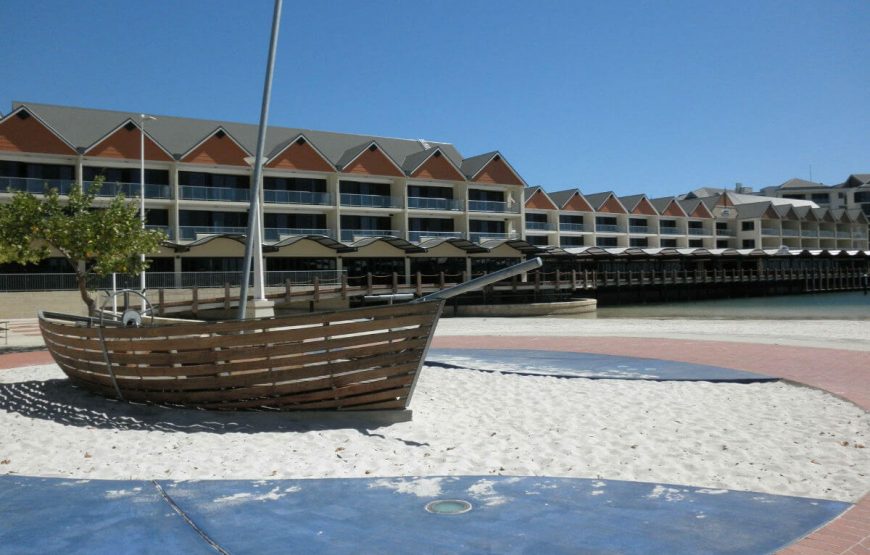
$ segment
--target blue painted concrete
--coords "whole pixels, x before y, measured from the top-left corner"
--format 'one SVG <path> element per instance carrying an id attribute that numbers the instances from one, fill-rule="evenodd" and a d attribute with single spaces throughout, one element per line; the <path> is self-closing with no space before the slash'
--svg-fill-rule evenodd
<path id="1" fill-rule="evenodd" d="M 528 375 L 543 375 L 565 377 L 579 377 L 593 379 L 619 379 L 669 381 L 699 381 L 744 383 L 774 381 L 779 378 L 755 373 L 706 365 L 646 358 L 557 351 L 494 349 L 429 349 L 425 363 L 443 366 Z"/>
<path id="2" fill-rule="evenodd" d="M 159 482 L 168 495 L 208 537 L 230 553 L 551 553 L 759 554 L 772 552 L 819 527 L 849 507 L 847 503 L 752 493 L 622 481 L 518 477 L 467 477 L 304 480 Z M 4 476 L 0 478 L 0 553 L 158 553 L 212 553 L 216 552 L 173 511 L 150 481 L 82 481 Z M 425 504 L 437 498 L 468 500 L 474 508 L 463 515 L 439 515 L 425 512 Z"/>

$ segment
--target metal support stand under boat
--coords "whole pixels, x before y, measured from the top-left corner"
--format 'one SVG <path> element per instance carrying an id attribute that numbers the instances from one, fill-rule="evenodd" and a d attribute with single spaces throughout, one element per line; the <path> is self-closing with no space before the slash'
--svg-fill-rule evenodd
<path id="1" fill-rule="evenodd" d="M 271 91 L 272 79 L 281 13 L 282 0 L 275 0 L 270 44 L 264 88 L 254 166 L 253 182 L 251 182 L 249 220 L 246 238 L 245 252 L 240 292 L 238 320 L 245 319 L 247 308 L 248 283 L 252 259 L 255 255 L 262 263 L 262 247 L 261 238 L 263 222 L 260 213 L 261 208 L 259 201 L 266 129 Z M 264 304 L 269 302 L 264 297 L 264 279 L 261 265 L 259 265 L 254 277 L 255 285 L 255 293 L 262 298 L 254 298 L 254 303 L 265 309 Z M 255 241 L 255 232 L 260 240 Z"/>

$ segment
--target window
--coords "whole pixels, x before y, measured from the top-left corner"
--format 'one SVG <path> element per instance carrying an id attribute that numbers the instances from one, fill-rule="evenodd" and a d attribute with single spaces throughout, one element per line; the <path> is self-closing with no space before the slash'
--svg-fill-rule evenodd
<path id="1" fill-rule="evenodd" d="M 326 229 L 326 214 L 308 214 L 264 213 L 264 228 L 295 229 Z"/>
<path id="2" fill-rule="evenodd" d="M 408 197 L 419 198 L 453 199 L 453 189 L 446 187 L 424 186 L 416 185 L 408 185 Z"/>
<path id="3" fill-rule="evenodd" d="M 717 232 L 726 231 L 728 230 L 728 223 L 726 222 L 716 222 L 715 227 L 716 225 L 716 230 Z"/>
<path id="4" fill-rule="evenodd" d="M 727 248 L 728 246 L 728 240 L 726 239 L 724 240 L 717 240 L 716 244 L 716 248 Z"/>
<path id="5" fill-rule="evenodd" d="M 648 238 L 629 238 L 629 246 L 634 247 L 639 247 L 643 248 L 648 247 Z"/>
<path id="6" fill-rule="evenodd" d="M 344 194 L 368 195 L 379 196 L 390 196 L 390 183 L 377 183 L 341 180 L 340 183 L 340 192 Z"/>
<path id="7" fill-rule="evenodd" d="M 247 227 L 247 212 L 221 212 L 190 210 L 179 210 L 179 222 L 180 226 L 188 226 L 205 227 L 209 226 L 228 227 Z"/>
<path id="8" fill-rule="evenodd" d="M 86 181 L 93 181 L 99 176 L 104 176 L 106 183 L 140 183 L 141 177 L 139 169 L 129 168 L 111 168 L 83 167 L 83 179 Z M 145 174 L 145 183 L 153 185 L 169 185 L 169 172 L 165 170 L 146 169 Z"/>
<path id="9" fill-rule="evenodd" d="M 742 242 L 742 248 L 747 248 L 752 249 L 750 248 L 755 248 L 755 240 L 751 239 L 744 239 Z"/>
<path id="10" fill-rule="evenodd" d="M 660 220 L 659 224 L 661 229 L 662 228 L 676 228 L 677 224 L 675 220 Z"/>
<path id="11" fill-rule="evenodd" d="M 560 215 L 559 218 L 560 223 L 565 224 L 577 224 L 582 225 L 584 222 L 582 215 Z"/>
<path id="12" fill-rule="evenodd" d="M 432 218 L 413 218 L 409 218 L 409 231 L 451 232 L 454 231 L 454 223 L 452 219 Z"/>
<path id="13" fill-rule="evenodd" d="M 812 193 L 809 199 L 818 204 L 828 204 L 830 198 L 828 193 Z"/>
<path id="14" fill-rule="evenodd" d="M 741 230 L 744 231 L 751 231 L 755 229 L 755 222 L 750 220 L 751 221 L 742 221 L 741 224 Z"/>
<path id="15" fill-rule="evenodd" d="M 547 214 L 533 213 L 526 213 L 526 222 L 541 223 L 547 223 Z"/>
<path id="16" fill-rule="evenodd" d="M 584 238 L 581 236 L 576 236 L 572 237 L 562 237 L 560 245 L 562 247 L 579 247 L 584 245 Z"/>
<path id="17" fill-rule="evenodd" d="M 470 231 L 477 233 L 498 233 L 500 234 L 505 233 L 505 222 L 501 221 L 477 220 L 470 220 Z"/>
<path id="18" fill-rule="evenodd" d="M 326 180 L 322 179 L 308 178 L 270 177 L 264 177 L 263 186 L 265 190 L 297 191 L 299 192 L 326 193 Z"/>
<path id="19" fill-rule="evenodd" d="M 390 230 L 391 222 L 391 217 L 359 216 L 341 215 L 341 226 L 343 230 L 347 230 L 351 229 L 358 230 L 373 230 L 386 231 Z"/>
<path id="20" fill-rule="evenodd" d="M 703 222 L 701 221 L 688 221 L 688 228 L 691 229 L 703 229 Z"/>
<path id="21" fill-rule="evenodd" d="M 629 218 L 629 225 L 632 226 L 647 226 L 647 220 L 644 218 Z"/>
<path id="22" fill-rule="evenodd" d="M 596 219 L 596 224 L 603 225 L 608 225 L 617 226 L 617 217 L 597 216 Z"/>
<path id="23" fill-rule="evenodd" d="M 526 241 L 531 244 L 537 246 L 544 246 L 548 245 L 548 237 L 545 235 L 536 236 L 538 235 L 531 235 L 526 237 Z"/>
<path id="24" fill-rule="evenodd" d="M 247 189 L 250 185 L 250 176 L 244 175 L 216 174 L 201 172 L 187 172 L 183 171 L 179 173 L 179 184 L 183 186 L 192 186 Z"/>
<path id="25" fill-rule="evenodd" d="M 701 239 L 690 239 L 688 245 L 691 248 L 699 248 L 703 247 L 703 240 Z"/>
<path id="26" fill-rule="evenodd" d="M 596 237 L 596 246 L 603 247 L 614 247 L 618 246 L 617 237 Z"/>
<path id="27" fill-rule="evenodd" d="M 668 248 L 676 248 L 677 246 L 677 240 L 675 239 L 661 239 L 660 241 L 661 247 Z"/>
<path id="28" fill-rule="evenodd" d="M 470 189 L 468 192 L 469 196 L 469 200 L 477 201 L 504 202 L 504 193 L 501 191 Z"/>

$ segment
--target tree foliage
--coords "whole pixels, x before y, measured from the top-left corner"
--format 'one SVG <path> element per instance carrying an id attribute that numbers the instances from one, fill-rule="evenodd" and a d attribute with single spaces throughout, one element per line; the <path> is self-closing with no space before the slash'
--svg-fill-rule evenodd
<path id="1" fill-rule="evenodd" d="M 61 197 L 56 189 L 49 189 L 42 198 L 23 192 L 15 193 L 10 203 L 0 205 L 0 262 L 35 263 L 51 255 L 51 248 L 60 253 L 72 266 L 82 298 L 88 308 L 89 313 L 93 313 L 95 305 L 87 290 L 87 281 L 90 276 L 104 276 L 114 273 L 137 274 L 147 268 L 147 260 L 144 265 L 139 255 L 156 252 L 165 237 L 161 231 L 142 229 L 137 203 L 131 203 L 122 194 L 110 199 L 106 206 L 95 206 L 94 200 L 103 181 L 99 180 L 86 191 L 80 184 L 73 184 L 67 196 Z"/>

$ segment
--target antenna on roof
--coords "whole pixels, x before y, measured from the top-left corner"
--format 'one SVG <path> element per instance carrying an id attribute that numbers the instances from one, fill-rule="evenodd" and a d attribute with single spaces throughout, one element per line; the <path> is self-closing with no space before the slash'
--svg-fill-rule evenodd
<path id="1" fill-rule="evenodd" d="M 424 150 L 427 150 L 431 148 L 431 146 L 426 140 L 422 139 L 418 139 L 418 142 L 423 146 Z"/>
<path id="2" fill-rule="evenodd" d="M 812 168 L 812 164 L 809 164 L 809 181 L 813 182 Z"/>

